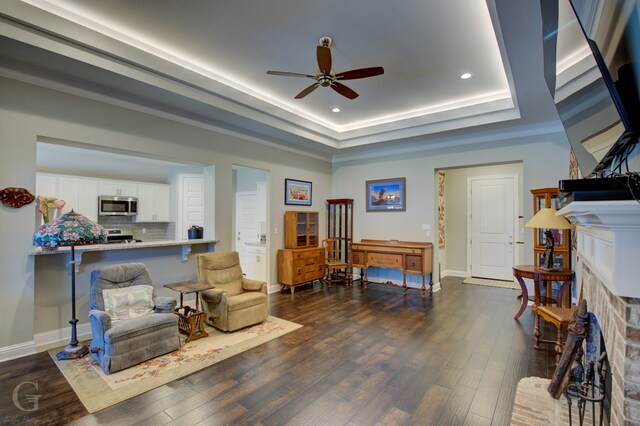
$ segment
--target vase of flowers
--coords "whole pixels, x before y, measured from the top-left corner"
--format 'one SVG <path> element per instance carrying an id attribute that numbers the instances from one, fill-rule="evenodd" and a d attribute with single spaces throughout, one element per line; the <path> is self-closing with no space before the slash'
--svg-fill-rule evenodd
<path id="1" fill-rule="evenodd" d="M 37 196 L 36 198 L 38 202 L 39 210 L 38 210 L 42 215 L 44 224 L 48 223 L 53 219 L 59 216 L 62 209 L 66 204 L 66 201 L 53 197 L 49 197 Z"/>

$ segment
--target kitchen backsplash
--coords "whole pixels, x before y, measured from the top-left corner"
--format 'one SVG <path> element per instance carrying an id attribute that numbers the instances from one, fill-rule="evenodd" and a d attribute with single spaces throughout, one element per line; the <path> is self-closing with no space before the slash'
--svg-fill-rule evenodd
<path id="1" fill-rule="evenodd" d="M 138 239 L 144 242 L 151 241 L 172 240 L 176 240 L 175 222 L 147 222 L 143 223 L 133 222 L 131 217 L 123 216 L 103 216 L 98 218 L 98 222 L 107 229 L 121 229 L 124 231 L 131 231 L 134 239 Z"/>

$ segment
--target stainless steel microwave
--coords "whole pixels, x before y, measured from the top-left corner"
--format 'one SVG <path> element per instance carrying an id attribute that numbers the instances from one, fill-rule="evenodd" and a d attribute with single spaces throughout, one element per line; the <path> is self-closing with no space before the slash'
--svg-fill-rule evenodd
<path id="1" fill-rule="evenodd" d="M 98 199 L 99 204 L 98 208 L 99 216 L 132 216 L 137 215 L 138 209 L 138 198 L 134 197 L 120 196 L 99 196 Z"/>

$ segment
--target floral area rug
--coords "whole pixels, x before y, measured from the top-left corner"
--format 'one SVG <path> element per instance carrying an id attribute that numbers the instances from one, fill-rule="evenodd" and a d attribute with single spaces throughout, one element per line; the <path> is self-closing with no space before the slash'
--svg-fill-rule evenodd
<path id="1" fill-rule="evenodd" d="M 58 361 L 55 355 L 60 349 L 50 350 L 49 354 L 72 387 L 87 410 L 92 413 L 187 375 L 283 335 L 301 327 L 301 325 L 270 316 L 264 323 L 242 329 L 232 333 L 225 333 L 211 327 L 206 327 L 209 336 L 183 345 L 175 351 L 121 371 L 106 375 L 92 357 L 88 355 L 79 359 Z M 184 341 L 185 337 L 182 333 L 180 338 Z"/>
<path id="2" fill-rule="evenodd" d="M 550 379 L 535 377 L 524 377 L 518 383 L 514 403 L 512 411 L 511 426 L 567 426 L 580 424 L 577 404 L 577 400 L 573 399 L 571 407 L 571 418 L 570 420 L 569 406 L 564 395 L 557 400 L 552 397 L 547 390 Z M 586 404 L 583 424 L 588 425 L 593 424 L 593 413 L 591 404 Z"/>

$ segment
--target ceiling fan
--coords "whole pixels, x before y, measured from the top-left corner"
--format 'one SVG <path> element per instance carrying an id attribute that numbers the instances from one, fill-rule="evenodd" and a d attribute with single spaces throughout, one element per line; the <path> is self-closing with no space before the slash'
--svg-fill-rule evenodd
<path id="1" fill-rule="evenodd" d="M 318 71 L 315 75 L 278 71 L 267 71 L 267 74 L 284 76 L 310 78 L 317 81 L 306 88 L 296 95 L 294 99 L 302 99 L 320 86 L 326 87 L 330 87 L 340 94 L 352 100 L 360 96 L 356 92 L 347 86 L 337 80 L 349 80 L 365 78 L 380 75 L 384 73 L 383 67 L 377 67 L 363 68 L 337 73 L 332 70 L 332 60 L 330 46 L 333 40 L 327 36 L 320 38 L 316 53 L 318 66 Z"/>

